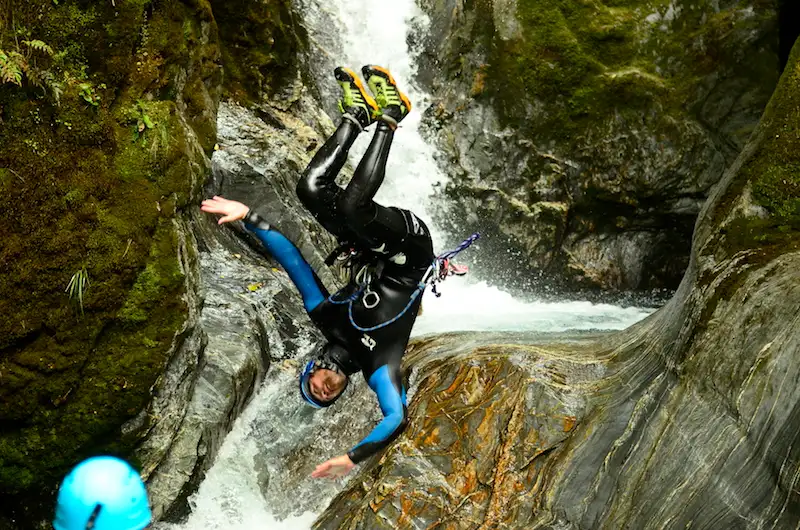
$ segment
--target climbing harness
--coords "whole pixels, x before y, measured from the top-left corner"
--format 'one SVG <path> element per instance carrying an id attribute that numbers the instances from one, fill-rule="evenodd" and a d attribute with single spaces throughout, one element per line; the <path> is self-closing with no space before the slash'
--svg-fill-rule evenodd
<path id="1" fill-rule="evenodd" d="M 359 326 L 355 321 L 353 315 L 353 304 L 360 296 L 364 306 L 368 309 L 372 309 L 380 303 L 380 296 L 369 287 L 372 280 L 372 275 L 366 266 L 362 267 L 356 275 L 355 280 L 359 287 L 353 294 L 342 300 L 336 300 L 333 295 L 328 296 L 328 301 L 335 305 L 348 305 L 348 315 L 351 325 L 357 330 L 363 332 L 371 332 L 388 326 L 402 318 L 411 307 L 415 301 L 430 284 L 432 291 L 438 298 L 442 295 L 437 289 L 437 285 L 452 275 L 464 276 L 467 272 L 467 268 L 453 264 L 450 260 L 458 254 L 468 248 L 480 237 L 480 233 L 474 233 L 455 248 L 436 257 L 423 276 L 416 289 L 410 296 L 409 302 L 396 316 L 380 324 L 369 327 Z M 354 252 L 351 248 L 350 253 Z"/>

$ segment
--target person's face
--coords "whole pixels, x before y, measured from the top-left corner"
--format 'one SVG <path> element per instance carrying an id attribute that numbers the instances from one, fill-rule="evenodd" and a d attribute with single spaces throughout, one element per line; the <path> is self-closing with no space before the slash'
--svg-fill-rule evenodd
<path id="1" fill-rule="evenodd" d="M 312 396 L 319 401 L 326 402 L 336 397 L 343 391 L 346 381 L 346 376 L 329 369 L 319 368 L 311 376 L 309 380 L 309 386 Z"/>

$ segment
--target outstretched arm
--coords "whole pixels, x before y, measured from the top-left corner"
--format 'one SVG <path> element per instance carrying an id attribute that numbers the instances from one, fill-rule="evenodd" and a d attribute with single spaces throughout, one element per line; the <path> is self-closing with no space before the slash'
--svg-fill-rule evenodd
<path id="1" fill-rule="evenodd" d="M 399 377 L 399 367 L 391 367 L 387 365 L 383 365 L 371 375 L 368 382 L 371 389 L 376 393 L 384 418 L 370 433 L 367 437 L 347 453 L 350 459 L 357 464 L 383 449 L 403 431 L 407 424 L 406 394 Z"/>
<path id="2" fill-rule="evenodd" d="M 388 446 L 405 428 L 407 424 L 407 414 L 405 390 L 400 382 L 399 367 L 384 365 L 372 374 L 369 379 L 369 386 L 377 395 L 384 418 L 371 432 L 368 436 L 346 454 L 332 459 L 318 466 L 312 474 L 313 478 L 334 478 L 346 474 L 359 463 Z"/>
<path id="3" fill-rule="evenodd" d="M 305 260 L 300 252 L 293 243 L 280 232 L 272 228 L 254 212 L 242 203 L 216 196 L 212 199 L 204 200 L 200 209 L 206 212 L 222 215 L 218 222 L 220 224 L 241 220 L 245 221 L 245 226 L 257 237 L 268 251 L 284 269 L 299 291 L 303 299 L 305 309 L 310 312 L 325 300 L 325 295 L 319 285 L 311 267 Z"/>

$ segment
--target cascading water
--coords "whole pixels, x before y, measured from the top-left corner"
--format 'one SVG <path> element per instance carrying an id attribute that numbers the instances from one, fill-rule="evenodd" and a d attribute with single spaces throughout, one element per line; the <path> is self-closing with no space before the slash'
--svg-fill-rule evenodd
<path id="1" fill-rule="evenodd" d="M 346 481 L 313 480 L 308 476 L 315 465 L 344 452 L 372 428 L 380 414 L 373 397 L 361 382 L 350 386 L 342 400 L 323 414 L 315 414 L 296 399 L 297 363 L 287 362 L 271 368 L 263 387 L 229 433 L 211 470 L 190 502 L 193 511 L 185 522 L 179 525 L 160 524 L 159 528 L 206 529 L 306 529 Z M 303 0 L 301 6 L 315 51 L 309 63 L 329 85 L 319 87 L 324 97 L 333 101 L 336 86 L 331 75 L 332 65 L 340 63 L 358 70 L 361 65 L 370 63 L 388 67 L 414 104 L 416 109 L 404 120 L 395 138 L 385 180 L 377 198 L 380 203 L 413 209 L 423 219 L 431 219 L 433 189 L 445 179 L 434 160 L 433 148 L 418 132 L 422 112 L 429 101 L 412 83 L 413 65 L 406 45 L 410 19 L 423 20 L 414 1 Z M 444 286 L 442 298 L 426 295 L 423 315 L 418 319 L 414 334 L 460 330 L 520 330 L 561 331 L 571 329 L 622 329 L 646 316 L 651 311 L 579 302 L 547 303 L 525 303 L 484 282 L 452 277 Z M 356 164 L 369 142 L 370 134 L 363 134 L 351 151 L 351 163 Z M 445 235 L 431 225 L 437 250 L 444 250 Z M 479 243 L 466 252 L 480 252 Z"/>

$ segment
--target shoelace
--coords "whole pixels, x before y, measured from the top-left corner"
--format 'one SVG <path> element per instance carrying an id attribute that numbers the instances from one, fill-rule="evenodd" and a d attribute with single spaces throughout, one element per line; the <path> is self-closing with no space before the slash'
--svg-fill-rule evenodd
<path id="1" fill-rule="evenodd" d="M 382 95 L 387 105 L 396 105 L 400 106 L 403 105 L 402 101 L 399 96 L 398 91 L 394 87 L 390 86 L 377 85 L 379 89 L 380 95 Z"/>
<path id="2" fill-rule="evenodd" d="M 366 105 L 366 103 L 359 90 L 355 89 L 352 89 L 352 100 L 354 104 L 359 105 Z"/>

